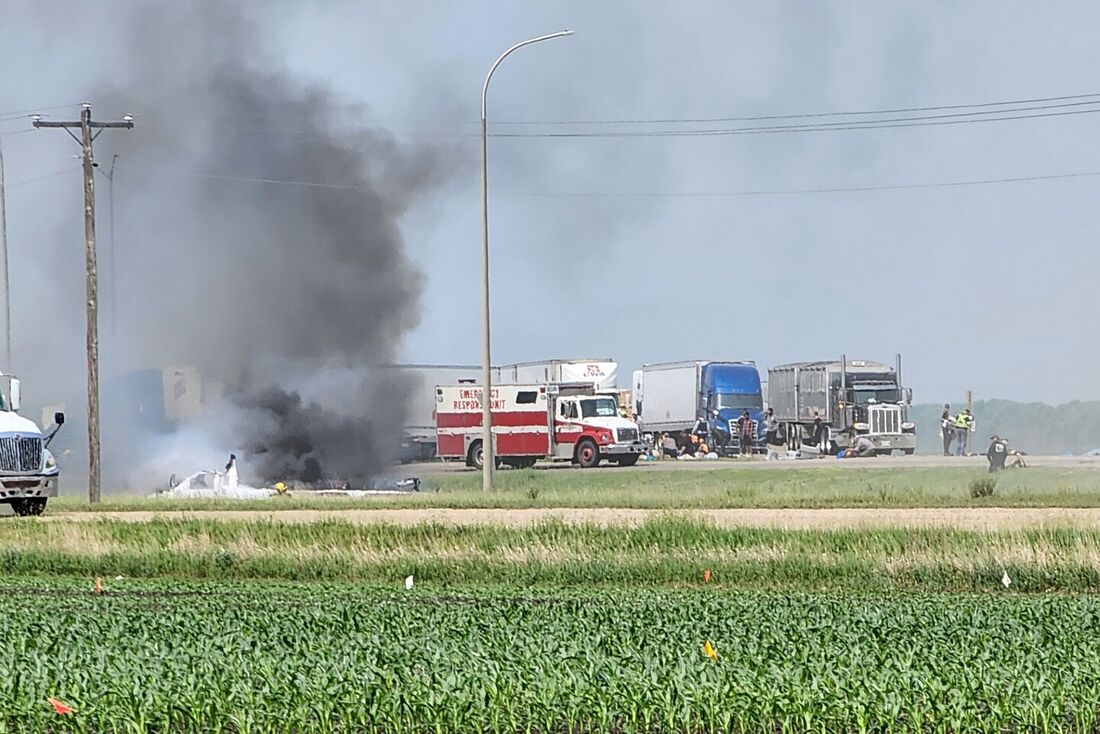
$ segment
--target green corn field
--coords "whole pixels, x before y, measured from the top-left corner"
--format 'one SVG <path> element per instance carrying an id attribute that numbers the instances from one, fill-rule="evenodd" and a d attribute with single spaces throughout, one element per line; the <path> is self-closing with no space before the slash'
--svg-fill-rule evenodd
<path id="1" fill-rule="evenodd" d="M 720 590 L 710 586 L 690 590 L 540 589 L 389 585 L 182 582 L 105 579 L 102 595 L 87 580 L 8 580 L 0 584 L 0 613 L 6 624 L 0 640 L 0 731 L 107 732 L 911 732 L 1096 731 L 1100 701 L 1100 597 L 1059 595 L 887 593 L 882 595 Z M 47 700 L 52 697 L 73 709 L 59 714 Z M 703 653 L 709 640 L 716 658 Z"/>

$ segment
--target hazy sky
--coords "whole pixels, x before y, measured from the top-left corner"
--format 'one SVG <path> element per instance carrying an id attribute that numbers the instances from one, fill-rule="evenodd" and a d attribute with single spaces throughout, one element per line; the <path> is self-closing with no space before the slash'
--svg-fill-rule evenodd
<path id="1" fill-rule="evenodd" d="M 643 362 L 698 358 L 749 358 L 761 365 L 847 355 L 890 360 L 900 350 L 918 402 L 957 399 L 969 387 L 979 396 L 1051 401 L 1100 398 L 1094 365 L 1096 200 L 1100 176 L 989 185 L 877 191 L 727 196 L 736 192 L 891 186 L 1100 171 L 1096 129 L 1100 115 L 1085 114 L 1020 121 L 856 131 L 681 137 L 495 138 L 490 141 L 494 362 L 576 356 L 614 356 L 625 373 Z M 480 85 L 488 66 L 505 47 L 528 36 L 571 27 L 577 35 L 521 50 L 506 61 L 492 82 L 489 117 L 500 122 L 714 118 L 936 106 L 1100 93 L 1095 35 L 1100 5 L 1081 2 L 1046 6 L 1022 2 L 777 2 L 603 3 L 447 2 L 387 3 L 330 1 L 244 3 L 245 13 L 262 28 L 269 54 L 301 77 L 363 107 L 363 118 L 408 142 L 440 146 L 451 166 L 448 181 L 410 209 L 402 221 L 409 254 L 424 275 L 420 324 L 404 341 L 407 361 L 462 363 L 480 359 L 477 122 Z M 58 130 L 9 135 L 30 125 L 4 113 L 78 102 L 112 79 L 121 99 L 143 59 L 132 51 L 131 3 L 4 1 L 0 125 L 6 155 L 17 365 L 36 395 L 79 385 L 83 367 L 83 258 L 77 145 Z M 202 283 L 181 283 L 133 254 L 158 235 L 118 196 L 119 278 L 159 278 L 166 298 L 202 297 Z M 721 129 L 762 123 L 492 125 L 494 133 Z M 152 170 L 118 169 L 119 187 L 170 186 L 170 160 Z M 134 136 L 142 135 L 142 115 L 188 115 L 188 98 L 172 109 L 96 108 L 96 116 L 138 115 Z M 144 305 L 119 299 L 119 331 Z M 100 184 L 100 239 L 106 237 L 106 187 Z M 210 174 L 251 177 L 255 171 L 225 169 Z M 239 123 L 264 136 L 266 120 Z M 207 62 L 197 43 L 192 63 Z"/>

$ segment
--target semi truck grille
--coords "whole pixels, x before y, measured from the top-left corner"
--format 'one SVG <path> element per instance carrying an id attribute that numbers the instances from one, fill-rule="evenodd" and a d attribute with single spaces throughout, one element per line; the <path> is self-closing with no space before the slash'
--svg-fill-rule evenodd
<path id="1" fill-rule="evenodd" d="M 0 471 L 7 472 L 37 472 L 41 466 L 42 456 L 42 439 L 38 437 L 16 436 L 0 437 Z"/>
<path id="2" fill-rule="evenodd" d="M 869 421 L 871 434 L 901 434 L 901 412 L 897 407 L 889 406 L 882 406 L 869 408 Z"/>
<path id="3" fill-rule="evenodd" d="M 619 443 L 633 442 L 638 440 L 638 430 L 634 428 L 621 428 L 617 430 L 617 439 Z"/>
<path id="4" fill-rule="evenodd" d="M 732 442 L 739 444 L 740 438 L 740 425 L 737 419 L 730 419 L 728 422 L 728 428 Z M 758 421 L 754 419 L 752 422 L 752 433 L 754 437 L 758 437 L 759 425 Z"/>

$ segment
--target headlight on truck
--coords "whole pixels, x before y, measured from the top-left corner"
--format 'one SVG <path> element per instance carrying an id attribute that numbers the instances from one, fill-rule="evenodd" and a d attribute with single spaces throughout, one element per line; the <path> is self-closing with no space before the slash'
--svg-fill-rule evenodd
<path id="1" fill-rule="evenodd" d="M 56 467 L 56 461 L 54 457 L 51 453 L 47 451 L 46 454 L 45 468 L 50 469 Z"/>
<path id="2" fill-rule="evenodd" d="M 853 424 L 853 428 L 858 431 L 869 431 L 869 425 L 864 422 L 858 422 Z"/>
<path id="3" fill-rule="evenodd" d="M 903 422 L 901 425 L 902 432 L 906 432 L 908 433 L 915 432 L 915 423 L 911 422 Z"/>

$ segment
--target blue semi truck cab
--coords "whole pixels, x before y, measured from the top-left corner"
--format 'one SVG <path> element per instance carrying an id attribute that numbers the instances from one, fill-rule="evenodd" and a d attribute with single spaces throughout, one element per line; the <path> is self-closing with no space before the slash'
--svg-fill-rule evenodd
<path id="1" fill-rule="evenodd" d="M 740 450 L 740 437 L 738 431 L 738 420 L 746 409 L 754 422 L 755 449 L 763 444 L 765 428 L 761 382 L 757 368 L 753 362 L 711 362 L 700 366 L 700 408 L 708 417 L 711 433 L 719 447 L 726 447 L 730 450 Z"/>

